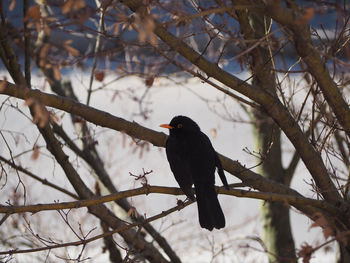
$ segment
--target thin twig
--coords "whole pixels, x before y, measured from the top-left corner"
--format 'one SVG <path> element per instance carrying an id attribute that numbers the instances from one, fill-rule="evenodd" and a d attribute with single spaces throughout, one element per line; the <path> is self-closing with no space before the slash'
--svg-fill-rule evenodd
<path id="1" fill-rule="evenodd" d="M 69 242 L 61 244 L 54 245 L 42 247 L 31 249 L 26 249 L 20 250 L 16 249 L 5 251 L 0 251 L 0 255 L 13 254 L 17 254 L 30 253 L 59 248 L 65 247 L 74 246 L 84 245 L 93 241 L 124 231 L 138 226 L 142 226 L 143 224 L 147 222 L 148 223 L 156 220 L 166 216 L 176 211 L 180 210 L 193 203 L 194 202 L 189 200 L 189 201 L 184 202 L 172 208 L 162 212 L 156 215 L 146 219 L 141 223 L 139 222 L 127 225 L 125 225 L 114 230 L 103 233 L 104 234 L 97 235 L 91 238 L 78 241 Z"/>
<path id="2" fill-rule="evenodd" d="M 17 165 L 12 161 L 8 160 L 5 158 L 1 156 L 0 155 L 0 160 L 12 167 L 17 171 L 19 171 L 42 183 L 43 184 L 51 187 L 72 197 L 75 199 L 79 199 L 79 197 L 75 194 L 61 187 L 50 182 L 46 179 L 43 179 L 27 170 L 21 166 Z"/>
<path id="3" fill-rule="evenodd" d="M 98 32 L 96 37 L 96 41 L 94 51 L 94 55 L 92 68 L 90 77 L 89 86 L 87 97 L 87 101 L 86 104 L 89 105 L 92 92 L 92 88 L 93 82 L 95 75 L 96 68 L 97 64 L 97 54 L 99 53 L 100 49 L 101 36 L 101 32 L 103 25 L 103 20 L 104 12 L 102 7 L 102 3 L 99 3 L 99 9 L 100 15 L 98 28 Z M 101 1 L 96 0 L 97 3 Z"/>

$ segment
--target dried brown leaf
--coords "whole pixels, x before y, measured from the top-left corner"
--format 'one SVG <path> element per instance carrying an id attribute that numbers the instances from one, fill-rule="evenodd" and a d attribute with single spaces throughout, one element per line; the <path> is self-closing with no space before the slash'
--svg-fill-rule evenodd
<path id="1" fill-rule="evenodd" d="M 66 1 L 64 5 L 62 7 L 62 13 L 66 14 L 66 13 L 70 12 L 71 8 L 72 10 L 73 1 L 71 0 L 67 0 L 69 1 Z"/>
<path id="2" fill-rule="evenodd" d="M 0 92 L 4 91 L 7 85 L 7 82 L 5 78 L 4 80 L 0 81 Z"/>
<path id="3" fill-rule="evenodd" d="M 314 16 L 315 10 L 314 8 L 306 8 L 304 11 L 303 15 L 296 21 L 296 24 L 300 25 L 304 25 L 308 23 L 312 18 Z"/>
<path id="4" fill-rule="evenodd" d="M 102 82 L 104 79 L 105 75 L 104 71 L 96 71 L 95 74 L 95 79 L 100 82 Z"/>
<path id="5" fill-rule="evenodd" d="M 45 59 L 47 56 L 50 46 L 48 43 L 45 43 L 41 49 L 40 50 L 39 57 L 43 59 Z"/>
<path id="6" fill-rule="evenodd" d="M 43 105 L 34 99 L 30 98 L 25 100 L 25 105 L 32 107 L 33 113 L 33 123 L 37 124 L 41 128 L 42 128 L 46 125 L 49 120 L 49 114 L 44 105 Z"/>
<path id="7" fill-rule="evenodd" d="M 137 217 L 138 217 L 138 214 L 136 208 L 132 206 L 129 210 L 127 214 L 130 218 L 130 216 Z"/>
<path id="8" fill-rule="evenodd" d="M 24 104 L 26 105 L 24 106 L 30 106 L 34 104 L 35 102 L 35 100 L 31 98 L 27 98 L 29 99 L 26 99 Z"/>
<path id="9" fill-rule="evenodd" d="M 184 202 L 182 200 L 178 199 L 177 201 L 177 205 L 180 206 L 184 205 Z"/>
<path id="10" fill-rule="evenodd" d="M 72 11 L 76 11 L 80 9 L 85 7 L 85 3 L 84 0 L 67 0 L 63 6 L 62 9 L 62 13 L 66 14 L 72 12 Z"/>
<path id="11" fill-rule="evenodd" d="M 217 130 L 215 128 L 211 128 L 210 131 L 211 135 L 212 133 L 212 138 L 214 138 L 215 139 L 217 135 Z"/>
<path id="12" fill-rule="evenodd" d="M 73 123 L 86 123 L 86 120 L 79 116 L 75 115 L 74 115 L 72 119 Z"/>
<path id="13" fill-rule="evenodd" d="M 53 72 L 55 80 L 60 80 L 61 78 L 60 70 L 59 70 L 57 66 L 53 66 Z"/>
<path id="14" fill-rule="evenodd" d="M 9 8 L 10 11 L 13 11 L 16 5 L 16 1 L 14 0 L 12 0 L 10 5 Z"/>
<path id="15" fill-rule="evenodd" d="M 43 27 L 45 35 L 48 35 L 46 36 L 50 35 L 51 31 L 51 30 L 47 23 L 45 21 L 43 24 Z"/>
<path id="16" fill-rule="evenodd" d="M 49 115 L 50 113 L 50 120 L 51 120 L 56 123 L 59 123 L 60 121 L 60 117 L 55 114 L 54 112 L 50 112 Z"/>
<path id="17" fill-rule="evenodd" d="M 157 38 L 154 32 L 156 26 L 151 16 L 143 17 L 141 20 L 140 16 L 135 16 L 135 19 L 133 25 L 136 30 L 138 33 L 138 37 L 140 42 L 146 42 L 148 38 L 150 43 L 154 46 L 157 46 L 158 42 Z"/>
<path id="18" fill-rule="evenodd" d="M 53 67 L 53 65 L 49 63 L 48 62 L 47 64 L 45 60 L 44 63 L 43 67 L 47 69 L 52 69 Z"/>
<path id="19" fill-rule="evenodd" d="M 114 7 L 117 12 L 117 14 L 115 16 L 116 20 L 119 21 L 124 21 L 124 22 L 128 21 L 128 16 L 123 13 L 123 11 L 122 11 L 114 6 Z"/>
<path id="20" fill-rule="evenodd" d="M 152 75 L 151 75 L 147 77 L 145 81 L 145 84 L 147 87 L 151 87 L 153 85 L 155 77 Z"/>
<path id="21" fill-rule="evenodd" d="M 85 7 L 85 1 L 83 0 L 74 0 L 74 10 L 77 10 Z"/>
<path id="22" fill-rule="evenodd" d="M 31 159 L 33 160 L 37 160 L 39 156 L 39 147 L 36 145 L 34 145 L 33 150 L 33 154 L 32 152 Z"/>
<path id="23" fill-rule="evenodd" d="M 125 73 L 125 69 L 124 69 L 123 65 L 118 65 L 117 68 L 118 72 L 121 74 Z"/>
<path id="24" fill-rule="evenodd" d="M 329 246 L 325 246 L 323 250 L 326 254 L 328 253 L 332 253 L 333 252 L 333 248 L 330 244 Z"/>
<path id="25" fill-rule="evenodd" d="M 73 56 L 79 56 L 80 52 L 76 49 L 68 45 L 64 45 L 64 48 Z"/>
<path id="26" fill-rule="evenodd" d="M 28 9 L 26 17 L 24 19 L 25 22 L 27 22 L 31 19 L 35 20 L 33 21 L 38 21 L 41 17 L 40 7 L 39 5 L 35 5 L 30 7 L 28 8 L 30 9 Z"/>
<path id="27" fill-rule="evenodd" d="M 71 39 L 66 40 L 64 41 L 64 45 L 69 45 L 74 41 Z"/>
<path id="28" fill-rule="evenodd" d="M 114 35 L 118 35 L 120 31 L 120 29 L 121 23 L 118 22 L 114 24 L 113 29 L 113 33 Z"/>
<path id="29" fill-rule="evenodd" d="M 311 226 L 311 228 L 316 227 L 321 227 L 323 232 L 324 238 L 326 239 L 330 236 L 334 235 L 334 231 L 333 230 L 329 225 L 326 218 L 325 217 L 322 213 L 318 212 L 313 215 L 314 219 L 315 218 L 314 222 Z"/>
<path id="30" fill-rule="evenodd" d="M 304 243 L 301 247 L 300 251 L 298 252 L 298 256 L 303 258 L 303 263 L 309 263 L 313 252 L 313 248 L 309 245 L 310 244 Z"/>

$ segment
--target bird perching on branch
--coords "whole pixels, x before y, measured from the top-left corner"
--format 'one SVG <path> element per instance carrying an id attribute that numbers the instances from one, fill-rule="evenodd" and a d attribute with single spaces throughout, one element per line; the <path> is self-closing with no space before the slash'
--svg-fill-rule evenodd
<path id="1" fill-rule="evenodd" d="M 209 139 L 200 129 L 198 125 L 190 118 L 183 116 L 175 116 L 168 125 L 167 123 L 159 126 L 169 129 L 169 136 L 166 143 L 166 152 L 170 167 L 180 187 L 187 197 L 194 201 L 195 198 L 191 188 L 194 183 L 199 217 L 200 226 L 211 231 L 215 228 L 219 229 L 225 227 L 225 218 L 217 197 L 215 186 L 215 170 L 218 169 L 218 173 L 226 189 L 230 189 L 228 185 L 220 160 Z"/>

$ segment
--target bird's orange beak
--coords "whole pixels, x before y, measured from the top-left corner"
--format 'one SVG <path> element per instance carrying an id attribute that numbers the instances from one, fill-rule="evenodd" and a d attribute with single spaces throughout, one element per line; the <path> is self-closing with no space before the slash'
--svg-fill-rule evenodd
<path id="1" fill-rule="evenodd" d="M 169 129 L 173 129 L 175 127 L 173 127 L 168 124 L 164 124 L 160 125 L 160 127 Z"/>

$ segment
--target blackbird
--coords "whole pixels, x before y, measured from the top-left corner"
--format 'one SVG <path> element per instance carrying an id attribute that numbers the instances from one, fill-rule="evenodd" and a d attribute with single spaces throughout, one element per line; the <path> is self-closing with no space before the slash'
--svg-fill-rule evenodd
<path id="1" fill-rule="evenodd" d="M 225 227 L 225 218 L 217 197 L 215 189 L 215 171 L 218 167 L 218 173 L 225 188 L 229 189 L 229 187 L 220 160 L 209 139 L 200 129 L 198 125 L 191 119 L 185 116 L 176 116 L 171 120 L 170 124 L 159 125 L 164 128 L 168 128 L 170 134 L 166 143 L 166 152 L 170 167 L 180 187 L 187 197 L 194 201 L 195 198 L 191 188 L 194 183 L 197 202 L 200 226 L 211 231 L 214 227 L 218 229 Z"/>

